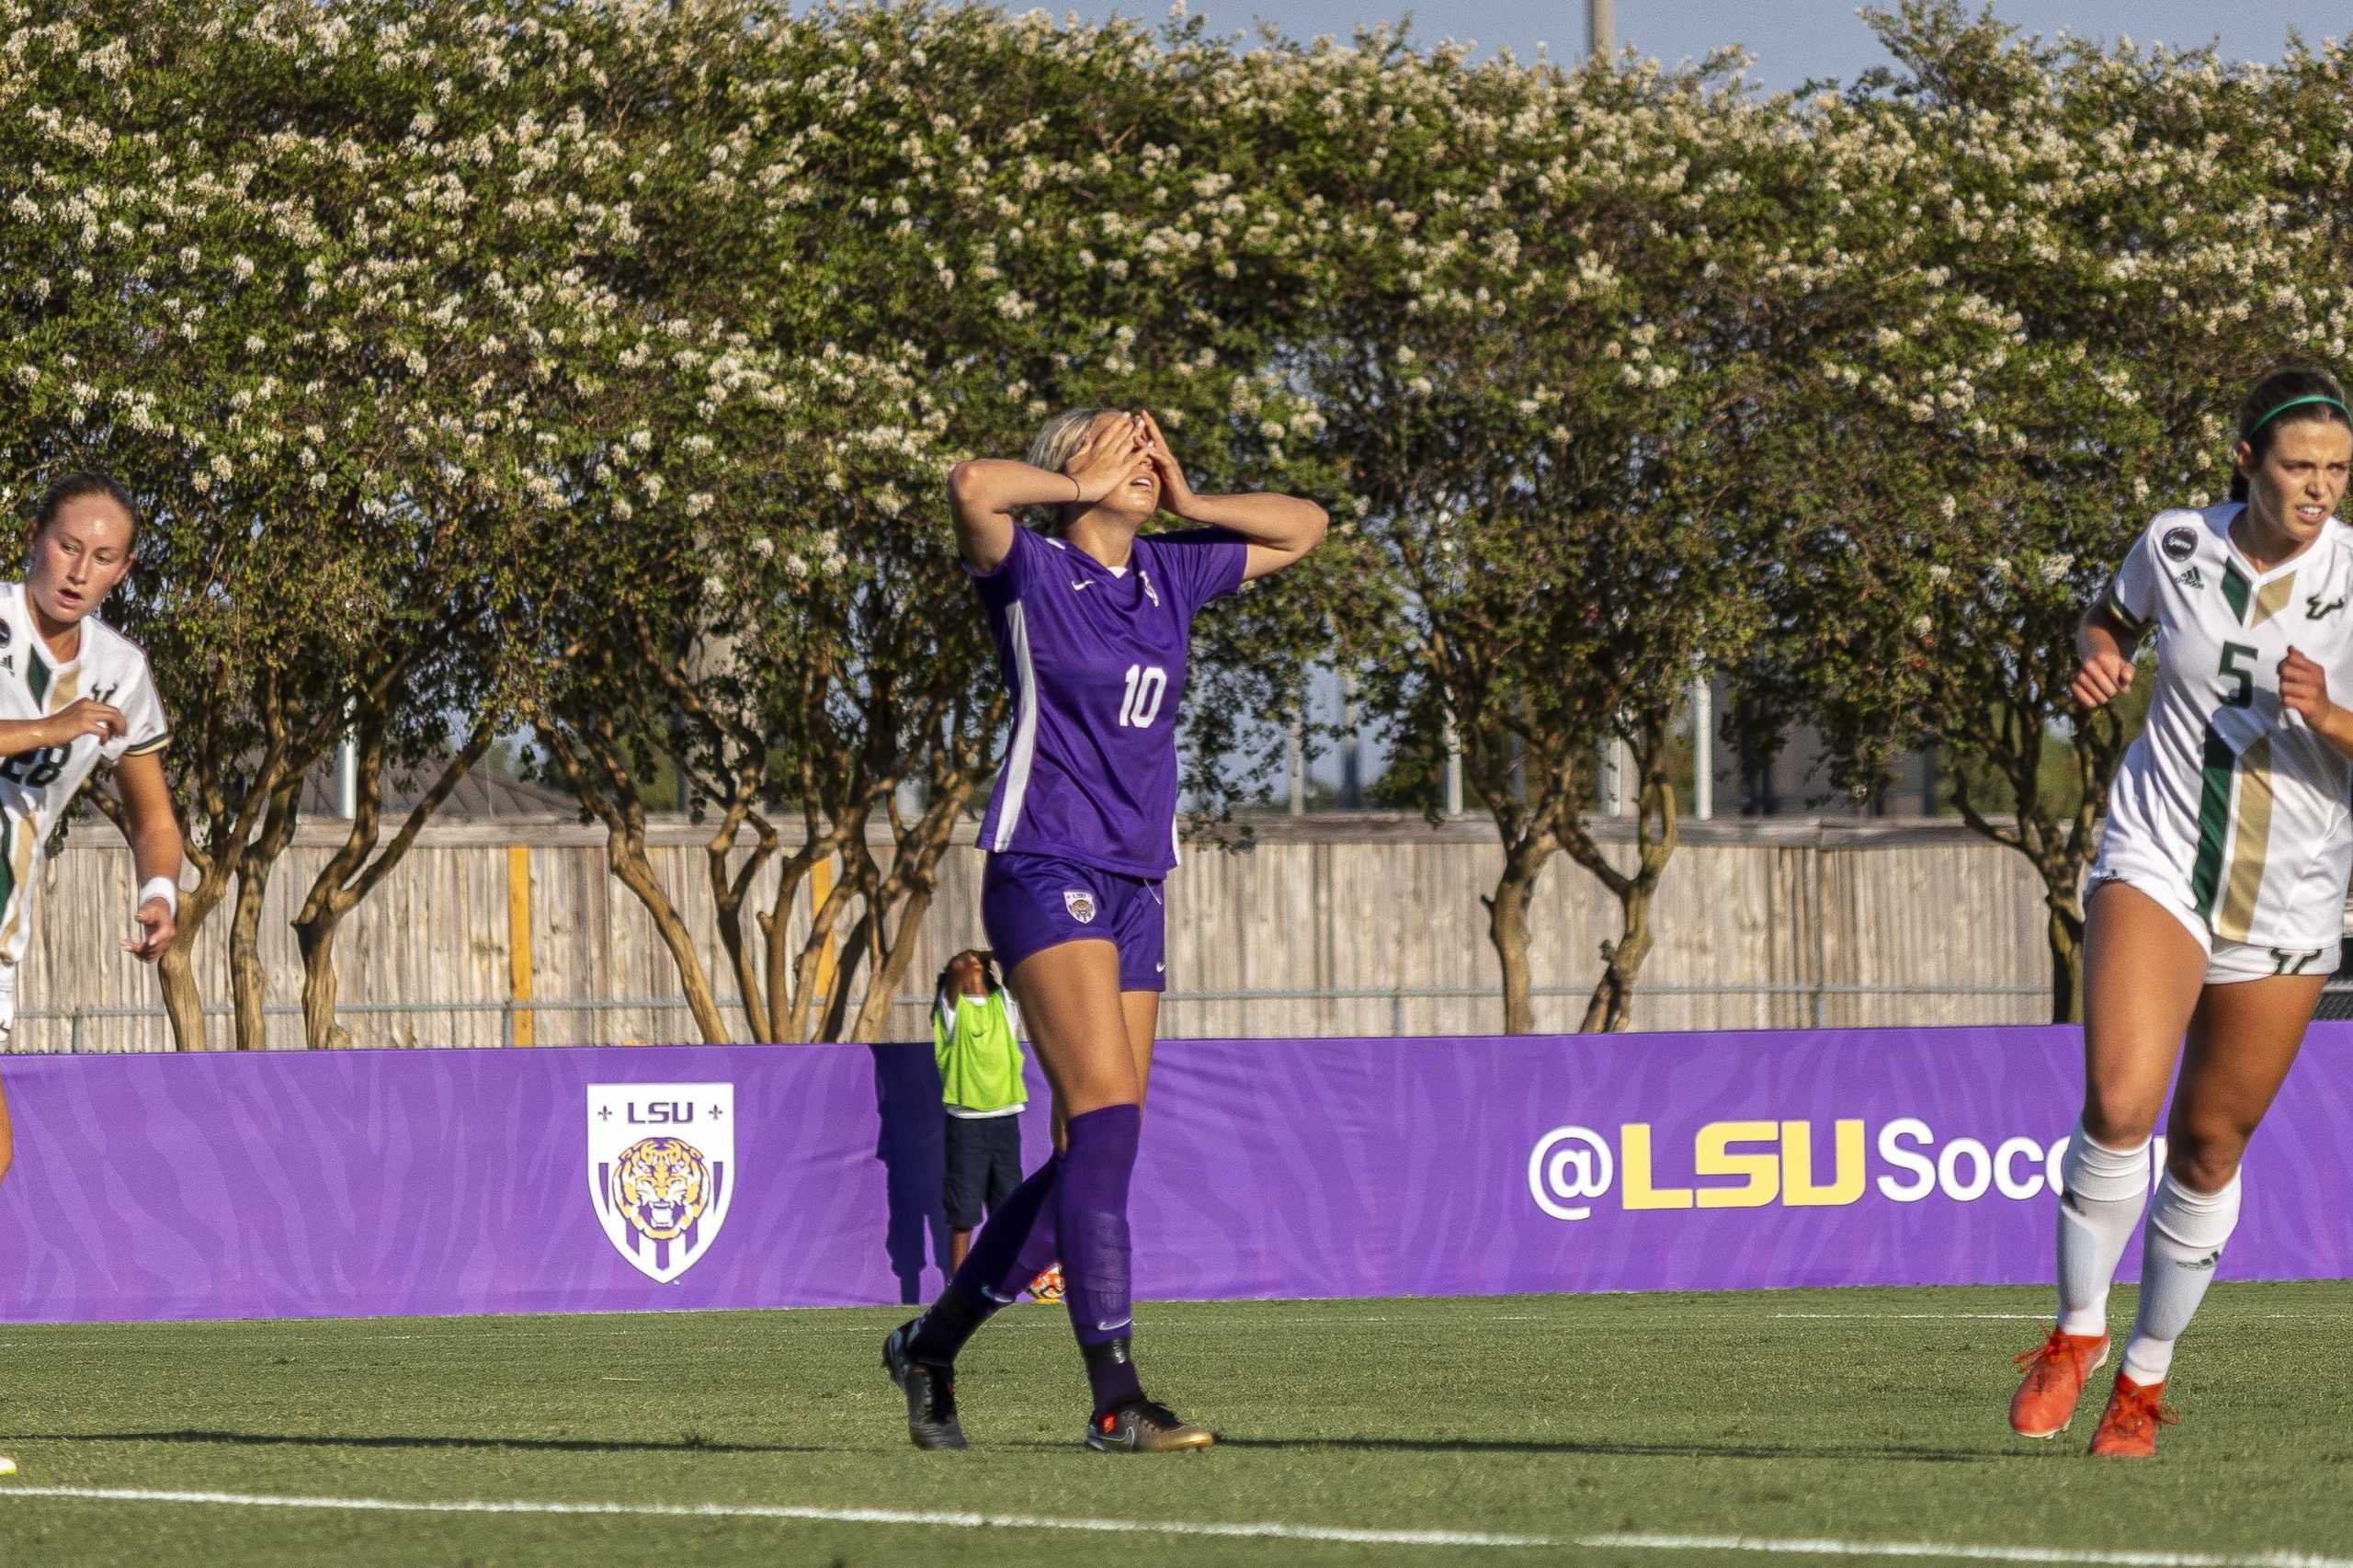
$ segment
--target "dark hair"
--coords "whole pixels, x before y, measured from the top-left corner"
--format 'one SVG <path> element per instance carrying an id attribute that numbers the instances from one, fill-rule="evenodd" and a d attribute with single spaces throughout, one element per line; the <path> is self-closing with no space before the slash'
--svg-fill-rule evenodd
<path id="1" fill-rule="evenodd" d="M 947 994 L 949 978 L 959 960 L 969 956 L 976 958 L 981 965 L 984 984 L 992 993 L 1003 988 L 992 960 L 981 955 L 981 949 L 961 949 L 950 956 L 940 971 L 935 985 L 935 996 Z"/>
<path id="2" fill-rule="evenodd" d="M 37 535 L 52 524 L 67 503 L 90 495 L 104 495 L 120 506 L 131 522 L 131 542 L 135 547 L 142 524 L 141 513 L 127 489 L 109 475 L 92 471 L 79 471 L 65 475 L 47 486 L 33 511 L 33 530 Z"/>
<path id="3" fill-rule="evenodd" d="M 2275 369 L 2259 381 L 2241 405 L 2238 422 L 2238 439 L 2251 449 L 2253 464 L 2259 464 L 2269 449 L 2276 431 L 2284 424 L 2313 419 L 2353 427 L 2353 416 L 2347 413 L 2344 392 L 2336 379 L 2323 370 L 2302 367 L 2289 367 Z M 2234 469 L 2230 493 L 2232 500 L 2245 501 L 2249 495 L 2246 474 Z"/>

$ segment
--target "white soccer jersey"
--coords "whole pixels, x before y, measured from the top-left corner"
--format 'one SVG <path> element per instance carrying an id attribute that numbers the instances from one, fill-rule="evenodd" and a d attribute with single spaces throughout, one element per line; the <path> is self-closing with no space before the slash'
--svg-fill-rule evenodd
<path id="1" fill-rule="evenodd" d="M 2331 517 L 2312 546 L 2268 572 L 2256 572 L 2231 541 L 2229 528 L 2242 504 L 2163 512 L 2139 539 L 2110 583 L 2103 604 L 2129 628 L 2156 631 L 2157 685 L 2144 732 L 2131 746 L 2112 789 L 2096 879 L 2120 878 L 2200 922 L 2211 938 L 2278 949 L 2287 968 L 2339 940 L 2353 859 L 2353 823 L 2347 823 L 2353 764 L 2279 702 L 2278 666 L 2291 645 L 2324 668 L 2332 701 L 2353 705 L 2353 529 Z"/>
<path id="2" fill-rule="evenodd" d="M 169 740 L 165 720 L 145 656 L 136 645 L 93 617 L 83 619 L 77 658 L 58 662 L 37 635 L 22 583 L 0 584 L 0 721 L 41 719 L 85 697 L 117 707 L 126 716 L 127 733 L 105 743 L 86 734 L 72 743 L 0 757 L 0 963 L 12 972 L 28 945 L 35 863 L 39 849 L 97 762 L 157 751 Z"/>

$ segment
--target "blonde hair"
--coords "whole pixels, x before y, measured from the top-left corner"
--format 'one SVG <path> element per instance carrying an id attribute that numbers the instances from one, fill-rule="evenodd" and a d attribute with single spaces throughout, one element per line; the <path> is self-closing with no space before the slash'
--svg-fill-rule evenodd
<path id="1" fill-rule="evenodd" d="M 1033 437 L 1025 460 L 1030 466 L 1058 474 L 1083 446 L 1095 421 L 1106 414 L 1118 414 L 1120 410 L 1094 407 L 1074 407 L 1051 416 Z M 1059 531 L 1065 518 L 1063 505 L 1050 505 L 1028 508 L 1034 519 L 1033 526 L 1051 531 Z"/>
<path id="2" fill-rule="evenodd" d="M 1084 444 L 1089 430 L 1097 418 L 1120 411 L 1108 408 L 1075 407 L 1052 415 L 1039 430 L 1029 446 L 1026 460 L 1029 465 L 1058 473 Z"/>

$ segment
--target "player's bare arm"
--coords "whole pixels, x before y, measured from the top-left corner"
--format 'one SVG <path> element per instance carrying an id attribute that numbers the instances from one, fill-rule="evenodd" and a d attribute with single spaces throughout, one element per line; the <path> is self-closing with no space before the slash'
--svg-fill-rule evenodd
<path id="1" fill-rule="evenodd" d="M 1013 550 L 1016 507 L 1094 505 L 1153 467 L 1142 428 L 1133 420 L 1105 421 L 1092 433 L 1058 473 L 1015 460 L 979 459 L 958 462 L 949 474 L 949 494 L 960 549 L 965 560 L 981 572 L 993 572 Z"/>
<path id="2" fill-rule="evenodd" d="M 2102 603 L 2089 609 L 2079 625 L 2076 641 L 2081 664 L 2070 689 L 2076 701 L 2087 710 L 2097 710 L 2131 685 L 2134 672 L 2132 654 L 2138 640 Z"/>
<path id="3" fill-rule="evenodd" d="M 147 891 L 160 881 L 177 886 L 183 858 L 182 841 L 160 756 L 151 753 L 123 757 L 115 774 L 126 808 L 127 832 L 141 888 Z M 175 900 L 158 892 L 142 896 L 134 914 L 140 935 L 124 942 L 124 949 L 144 962 L 155 962 L 172 947 L 176 936 Z"/>
<path id="4" fill-rule="evenodd" d="M 1323 540 L 1328 526 L 1328 514 L 1314 502 L 1274 493 L 1203 495 L 1194 493 L 1156 420 L 1147 410 L 1139 415 L 1147 435 L 1147 452 L 1160 479 L 1163 506 L 1185 521 L 1224 528 L 1247 541 L 1244 581 L 1257 579 L 1296 562 Z"/>
<path id="5" fill-rule="evenodd" d="M 0 756 L 12 756 L 71 744 L 85 736 L 95 736 L 103 744 L 127 733 L 128 723 L 125 714 L 111 705 L 84 698 L 52 714 L 38 720 L 0 721 Z"/>

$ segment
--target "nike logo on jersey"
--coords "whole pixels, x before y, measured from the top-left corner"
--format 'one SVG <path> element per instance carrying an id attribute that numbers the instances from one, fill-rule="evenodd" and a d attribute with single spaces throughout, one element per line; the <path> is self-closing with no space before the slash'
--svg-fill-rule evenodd
<path id="1" fill-rule="evenodd" d="M 1071 585 L 1074 593 L 1084 591 L 1094 585 L 1090 581 L 1083 580 L 1074 580 Z"/>
<path id="2" fill-rule="evenodd" d="M 2307 619 L 2315 620 L 2343 610 L 2347 601 L 2344 596 L 2324 605 L 2317 593 L 2307 597 Z"/>
<path id="3" fill-rule="evenodd" d="M 1160 606 L 1160 601 L 1147 573 L 1139 569 L 1138 574 L 1140 583 L 1145 595 L 1156 608 Z"/>

